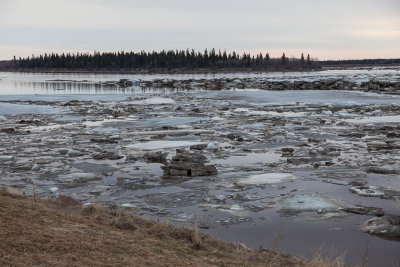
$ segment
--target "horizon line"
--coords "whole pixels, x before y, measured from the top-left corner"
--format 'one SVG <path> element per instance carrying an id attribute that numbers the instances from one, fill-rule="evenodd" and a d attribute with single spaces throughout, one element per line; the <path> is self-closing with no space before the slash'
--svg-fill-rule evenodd
<path id="1" fill-rule="evenodd" d="M 254 50 L 250 49 L 250 51 L 241 49 L 242 50 L 232 50 L 211 48 L 205 48 L 201 50 L 197 50 L 192 48 L 188 48 L 184 49 L 157 49 L 147 50 L 143 49 L 139 50 L 129 50 L 125 49 L 115 50 L 99 50 L 95 49 L 90 52 L 86 50 L 74 50 L 76 51 L 65 49 L 57 49 L 50 51 L 37 53 L 33 53 L 29 56 L 21 56 L 13 55 L 18 60 L 19 58 L 24 59 L 32 56 L 36 57 L 43 56 L 46 54 L 88 54 L 92 55 L 95 53 L 116 53 L 120 52 L 129 53 L 139 53 L 143 52 L 150 53 L 155 52 L 157 53 L 173 51 L 173 52 L 180 51 L 185 51 L 185 53 L 188 49 L 191 53 L 194 49 L 195 54 L 203 53 L 207 50 L 208 53 L 214 49 L 218 56 L 220 50 L 222 54 L 225 51 L 228 55 L 235 53 L 240 56 L 244 54 L 253 56 L 257 56 L 261 53 L 264 57 L 268 53 L 271 58 L 280 58 L 284 53 L 287 58 L 297 58 L 292 53 L 288 53 L 283 50 L 281 56 L 271 56 L 271 53 L 266 49 L 264 53 L 259 50 Z M 302 53 L 305 56 L 310 55 L 311 58 L 318 61 L 345 61 L 358 60 L 356 61 L 365 60 L 387 60 L 400 59 L 400 57 L 361 57 L 355 58 L 319 59 L 318 57 L 314 57 L 312 53 L 306 52 L 301 52 L 298 57 L 300 58 Z M 0 61 L 11 61 L 15 59 L 13 57 L 8 59 L 0 58 Z"/>

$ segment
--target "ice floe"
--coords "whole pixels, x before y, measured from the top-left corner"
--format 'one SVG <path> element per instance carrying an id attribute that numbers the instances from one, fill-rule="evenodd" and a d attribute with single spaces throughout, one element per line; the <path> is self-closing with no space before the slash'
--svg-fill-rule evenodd
<path id="1" fill-rule="evenodd" d="M 4 155 L 0 156 L 0 161 L 8 161 L 13 160 L 14 157 L 12 156 L 7 155 Z"/>
<path id="2" fill-rule="evenodd" d="M 373 186 L 360 186 L 358 187 L 351 187 L 349 190 L 352 192 L 361 196 L 374 197 L 378 197 L 383 196 L 386 194 L 378 189 L 377 187 Z"/>
<path id="3" fill-rule="evenodd" d="M 356 124 L 370 124 L 389 123 L 400 123 L 400 115 L 392 115 L 394 116 L 389 116 L 371 117 L 366 117 L 358 119 L 349 119 L 343 120 L 346 122 Z"/>
<path id="4" fill-rule="evenodd" d="M 157 97 L 153 97 L 151 98 L 150 98 L 143 100 L 132 101 L 131 104 L 138 105 L 156 105 L 171 104 L 175 104 L 175 102 L 174 100 L 170 98 Z"/>
<path id="5" fill-rule="evenodd" d="M 337 211 L 341 207 L 339 203 L 328 197 L 316 194 L 302 194 L 298 195 L 282 198 L 279 202 L 282 210 L 300 212 L 315 211 L 320 213 L 324 211 Z"/>
<path id="6" fill-rule="evenodd" d="M 290 173 L 265 173 L 263 174 L 253 175 L 249 177 L 240 179 L 237 183 L 237 184 L 246 185 L 255 185 L 270 184 L 279 183 L 287 181 L 293 181 L 296 177 Z"/>
<path id="7" fill-rule="evenodd" d="M 209 208 L 217 210 L 226 212 L 236 216 L 248 216 L 249 214 L 249 212 L 239 205 L 237 204 L 228 205 L 230 204 L 225 205 L 207 204 L 202 204 L 197 206 L 200 208 Z"/>
<path id="8" fill-rule="evenodd" d="M 195 145 L 208 144 L 203 142 L 189 141 L 148 141 L 150 142 L 138 143 L 129 145 L 126 147 L 131 149 L 138 150 L 151 150 L 166 149 L 184 147 L 189 147 Z"/>
<path id="9" fill-rule="evenodd" d="M 400 236 L 400 216 L 396 215 L 388 214 L 386 217 L 382 218 L 374 218 L 367 221 L 360 227 L 361 230 L 367 233 L 384 237 L 390 239 L 399 240 Z"/>
<path id="10" fill-rule="evenodd" d="M 93 173 L 72 173 L 64 176 L 65 179 L 67 180 L 71 180 L 78 183 L 85 183 L 100 180 L 101 178 L 97 175 Z"/>
<path id="11" fill-rule="evenodd" d="M 178 135 L 197 134 L 212 134 L 215 132 L 211 130 L 195 129 L 182 129 L 180 130 L 169 130 L 149 131 L 145 131 L 135 133 L 138 135 Z"/>

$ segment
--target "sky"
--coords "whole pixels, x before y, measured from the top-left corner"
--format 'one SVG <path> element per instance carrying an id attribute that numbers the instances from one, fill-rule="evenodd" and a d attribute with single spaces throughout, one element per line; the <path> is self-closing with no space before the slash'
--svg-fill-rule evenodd
<path id="1" fill-rule="evenodd" d="M 301 53 L 309 54 L 314 58 L 321 59 L 400 58 L 400 0 L 209 0 L 0 0 L 0 60 L 36 55 L 52 52 L 135 51 L 155 51 L 194 48 L 197 52 L 212 48 L 231 51 L 269 54 L 274 57 L 280 57 L 284 51 L 287 56 L 299 57 Z"/>

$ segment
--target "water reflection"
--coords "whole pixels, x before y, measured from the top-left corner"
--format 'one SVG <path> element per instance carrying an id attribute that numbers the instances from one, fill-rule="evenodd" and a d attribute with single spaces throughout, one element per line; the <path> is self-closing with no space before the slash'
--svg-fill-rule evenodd
<path id="1" fill-rule="evenodd" d="M 147 93 L 166 93 L 183 92 L 188 91 L 188 89 L 168 88 L 158 88 L 134 86 L 126 88 L 122 88 L 114 84 L 89 83 L 77 82 L 48 82 L 28 81 L 30 82 L 22 81 L 14 81 L 12 86 L 0 87 L 0 94 L 71 94 L 118 94 Z"/>
<path id="2" fill-rule="evenodd" d="M 392 67 L 388 68 L 359 69 L 341 70 L 330 70 L 311 72 L 279 72 L 257 73 L 252 72 L 230 73 L 190 74 L 113 74 L 91 73 L 32 73 L 0 72 L 0 95 L 13 94 L 83 94 L 101 94 L 106 93 L 119 94 L 142 93 L 165 93 L 187 91 L 184 89 L 175 89 L 165 88 L 161 89 L 147 88 L 142 88 L 138 86 L 127 88 L 121 88 L 116 85 L 105 83 L 107 81 L 117 81 L 121 79 L 149 80 L 164 79 L 186 80 L 191 79 L 236 78 L 255 78 L 270 81 L 314 81 L 324 79 L 345 79 L 357 82 L 367 81 L 371 79 L 389 81 L 391 82 L 400 81 L 400 67 Z"/>

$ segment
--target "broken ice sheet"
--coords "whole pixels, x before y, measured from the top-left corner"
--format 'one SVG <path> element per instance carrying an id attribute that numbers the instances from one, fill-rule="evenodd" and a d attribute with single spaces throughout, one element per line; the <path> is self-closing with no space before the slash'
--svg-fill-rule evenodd
<path id="1" fill-rule="evenodd" d="M 341 206 L 339 203 L 329 197 L 317 194 L 300 194 L 298 195 L 285 197 L 279 201 L 281 211 L 291 211 L 296 213 L 307 212 L 317 212 L 321 213 L 332 212 L 338 211 Z"/>
<path id="2" fill-rule="evenodd" d="M 228 204 L 224 205 L 208 204 L 202 204 L 197 206 L 200 208 L 204 208 L 205 209 L 209 208 L 217 210 L 226 212 L 236 216 L 242 217 L 249 216 L 249 212 L 239 205 L 237 204 L 231 204 L 233 205 Z"/>

